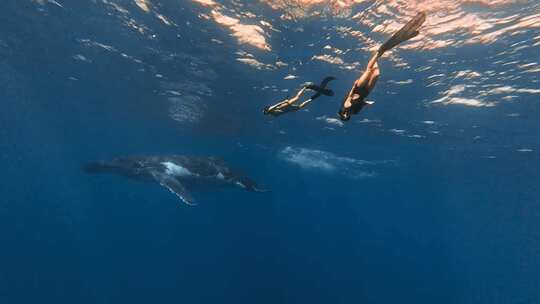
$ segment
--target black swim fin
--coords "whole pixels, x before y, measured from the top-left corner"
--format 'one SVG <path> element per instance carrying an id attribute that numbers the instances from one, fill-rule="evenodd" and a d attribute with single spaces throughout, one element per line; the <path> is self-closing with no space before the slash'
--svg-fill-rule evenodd
<path id="1" fill-rule="evenodd" d="M 418 29 L 422 26 L 426 19 L 426 12 L 420 12 L 411 20 L 406 24 L 398 31 L 388 39 L 385 43 L 381 45 L 378 51 L 378 54 L 381 55 L 385 52 L 391 49 L 401 43 L 413 38 L 419 34 Z"/>
<path id="2" fill-rule="evenodd" d="M 335 80 L 336 78 L 332 76 L 327 76 L 329 77 L 324 78 L 320 85 L 316 85 L 312 84 L 305 86 L 309 89 L 316 91 L 317 93 L 310 97 L 311 101 L 317 98 L 321 95 L 329 96 L 333 96 L 334 92 L 330 89 L 326 89 L 326 87 L 330 81 Z"/>
<path id="3" fill-rule="evenodd" d="M 318 92 L 309 98 L 312 99 L 314 99 L 320 96 L 321 95 L 329 96 L 333 96 L 334 94 L 334 92 L 330 89 L 326 89 L 316 85 L 307 85 L 309 86 L 305 86 L 309 89 Z"/>
<path id="4" fill-rule="evenodd" d="M 336 78 L 332 76 L 327 76 L 329 77 L 324 78 L 320 85 L 320 87 L 324 89 L 325 87 L 326 89 L 326 87 L 330 81 L 335 80 Z"/>

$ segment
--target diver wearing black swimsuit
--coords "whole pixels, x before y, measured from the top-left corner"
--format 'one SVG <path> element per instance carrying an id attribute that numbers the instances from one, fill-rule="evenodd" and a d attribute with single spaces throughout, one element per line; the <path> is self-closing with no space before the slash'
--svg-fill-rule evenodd
<path id="1" fill-rule="evenodd" d="M 352 96 L 358 96 L 349 108 L 342 107 L 338 113 L 339 116 L 342 121 L 346 121 L 350 119 L 351 114 L 358 114 L 362 110 L 364 106 L 373 104 L 371 102 L 367 102 L 363 99 L 369 95 L 370 91 L 364 84 L 360 86 L 355 86 L 352 91 Z M 344 99 L 343 103 L 345 103 L 345 99 L 349 97 L 347 94 Z"/>
<path id="2" fill-rule="evenodd" d="M 340 110 L 338 111 L 338 115 L 341 120 L 345 121 L 349 120 L 352 114 L 356 114 L 366 105 L 374 104 L 371 102 L 365 101 L 365 99 L 373 89 L 378 79 L 380 71 L 378 66 L 377 61 L 384 53 L 401 43 L 415 37 L 419 34 L 418 28 L 425 22 L 426 16 L 425 12 L 420 12 L 389 39 L 385 43 L 380 46 L 378 50 L 370 60 L 365 70 L 362 74 L 359 79 L 356 80 L 352 88 L 343 100 Z"/>

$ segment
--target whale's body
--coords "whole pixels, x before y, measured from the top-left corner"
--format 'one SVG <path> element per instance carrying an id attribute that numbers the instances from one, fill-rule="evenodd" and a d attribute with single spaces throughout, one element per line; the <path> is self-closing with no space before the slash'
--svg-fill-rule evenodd
<path id="1" fill-rule="evenodd" d="M 196 157 L 180 155 L 170 155 L 166 156 L 135 156 L 116 158 L 112 160 L 96 162 L 87 164 L 84 168 L 88 173 L 113 173 L 139 179 L 154 181 L 165 187 L 175 194 L 184 202 L 190 205 L 194 204 L 194 200 L 183 184 L 183 182 L 192 179 L 207 181 L 219 181 L 224 183 L 233 184 L 249 191 L 261 192 L 257 185 L 250 179 L 240 174 L 226 165 L 222 160 L 212 157 Z"/>

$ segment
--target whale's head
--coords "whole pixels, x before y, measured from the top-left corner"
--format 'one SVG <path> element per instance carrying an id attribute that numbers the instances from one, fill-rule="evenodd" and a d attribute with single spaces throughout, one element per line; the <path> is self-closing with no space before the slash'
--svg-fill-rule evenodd
<path id="1" fill-rule="evenodd" d="M 101 161 L 88 163 L 83 166 L 83 170 L 88 173 L 107 173 L 118 174 L 131 177 L 135 177 L 140 176 L 146 171 L 143 163 L 138 161 L 134 159 L 126 158 L 120 158 L 109 161 Z"/>

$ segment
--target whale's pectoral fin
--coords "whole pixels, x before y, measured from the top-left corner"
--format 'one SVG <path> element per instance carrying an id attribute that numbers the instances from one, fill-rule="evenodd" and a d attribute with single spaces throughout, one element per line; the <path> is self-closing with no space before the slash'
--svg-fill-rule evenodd
<path id="1" fill-rule="evenodd" d="M 157 172 L 153 172 L 152 175 L 161 185 L 165 187 L 170 191 L 178 196 L 182 201 L 188 205 L 195 205 L 194 200 L 191 195 L 187 190 L 178 180 L 173 177 L 169 175 Z"/>

